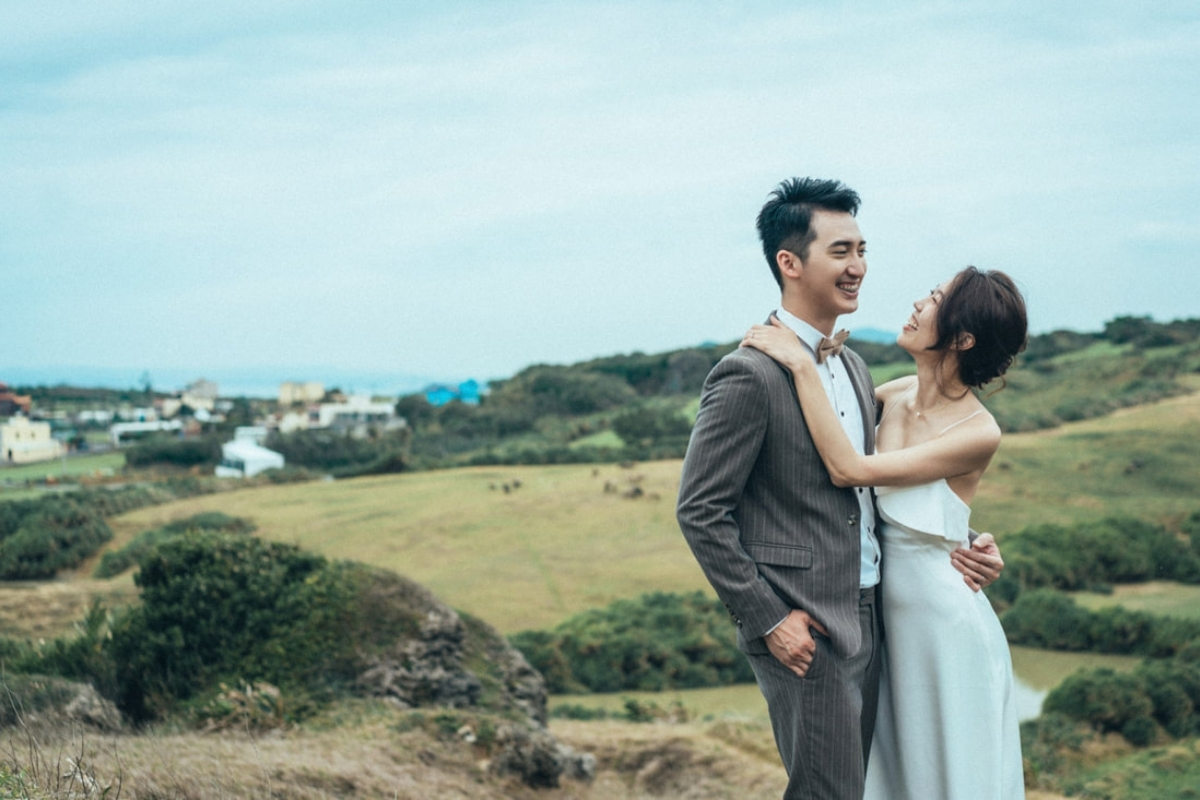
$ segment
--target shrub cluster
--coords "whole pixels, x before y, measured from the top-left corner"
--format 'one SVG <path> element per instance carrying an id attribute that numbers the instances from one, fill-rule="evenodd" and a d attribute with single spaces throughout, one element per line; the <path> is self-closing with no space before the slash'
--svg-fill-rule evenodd
<path id="1" fill-rule="evenodd" d="M 1200 620 L 1158 616 L 1117 606 L 1093 612 L 1078 606 L 1070 597 L 1052 589 L 1037 589 L 1021 594 L 1014 605 L 1003 614 L 1001 621 L 1009 641 L 1016 644 L 1048 649 L 1128 654 L 1162 658 L 1182 653 L 1200 655 Z"/>
<path id="2" fill-rule="evenodd" d="M 205 467 L 213 467 L 220 462 L 222 455 L 220 443 L 214 437 L 202 437 L 183 439 L 163 437 L 148 439 L 124 449 L 125 459 L 127 467 L 140 468 L 161 465 L 189 468 L 194 466 Z"/>
<path id="3" fill-rule="evenodd" d="M 114 623 L 108 652 L 115 671 L 112 693 L 124 712 L 139 720 L 161 716 L 180 701 L 187 700 L 222 681 L 237 685 L 240 679 L 263 680 L 285 689 L 318 691 L 353 677 L 355 635 L 363 625 L 352 613 L 356 574 L 348 565 L 330 564 L 322 557 L 290 546 L 228 533 L 198 532 L 168 539 L 142 561 L 135 581 L 140 588 L 143 602 Z"/>
<path id="4" fill-rule="evenodd" d="M 300 430 L 285 434 L 273 433 L 267 441 L 267 447 L 283 455 L 289 466 L 326 471 L 338 477 L 350 477 L 369 474 L 384 474 L 404 471 L 407 467 L 402 454 L 407 441 L 403 432 L 361 437 L 331 429 Z"/>
<path id="5" fill-rule="evenodd" d="M 639 406 L 618 415 L 612 421 L 612 429 L 627 445 L 638 446 L 649 446 L 655 444 L 681 444 L 685 449 L 691 430 L 691 424 L 681 413 L 672 409 L 656 409 L 643 406 Z"/>
<path id="6" fill-rule="evenodd" d="M 160 545 L 171 538 L 193 531 L 218 531 L 230 533 L 250 533 L 257 527 L 248 520 L 229 516 L 220 512 L 204 512 L 185 519 L 175 521 L 141 533 L 121 549 L 105 553 L 93 573 L 95 578 L 111 578 L 121 574 L 138 563 Z"/>
<path id="7" fill-rule="evenodd" d="M 94 508 L 71 495 L 60 495 L 30 501 L 0 504 L 0 580 L 26 580 L 51 578 L 60 570 L 76 567 L 112 537 L 112 532 L 102 517 Z"/>
<path id="8" fill-rule="evenodd" d="M 544 676 L 549 692 L 564 693 L 583 690 L 601 692 L 709 687 L 754 681 L 754 677 L 747 661 L 737 649 L 735 631 L 722 604 L 699 593 L 683 594 L 657 592 L 631 600 L 618 600 L 606 607 L 577 614 L 550 631 L 525 631 L 510 637 L 512 642 Z"/>
<path id="9" fill-rule="evenodd" d="M 64 494 L 0 503 L 0 580 L 32 580 L 53 578 L 58 571 L 76 568 L 112 538 L 112 533 L 104 518 L 139 508 L 209 491 L 209 485 L 188 476 L 163 482 L 151 487 L 131 487 L 113 491 L 104 489 L 79 490 Z"/>
<path id="10" fill-rule="evenodd" d="M 1069 677 L 1049 693 L 1042 707 L 1045 714 L 1059 714 L 1086 723 L 1099 732 L 1119 732 L 1135 746 L 1146 746 L 1154 741 L 1160 727 L 1173 737 L 1200 735 L 1200 663 L 1177 658 L 1165 660 L 1146 660 L 1133 673 L 1119 673 L 1107 668 L 1083 670 Z"/>
<path id="11" fill-rule="evenodd" d="M 135 582 L 141 590 L 141 605 L 110 616 L 96 603 L 75 636 L 40 645 L 0 638 L 0 656 L 8 669 L 23 674 L 51 675 L 89 682 L 135 722 L 172 717 L 218 726 L 239 705 L 265 703 L 263 723 L 305 716 L 333 697 L 375 691 L 361 679 L 385 666 L 417 684 L 407 696 L 410 702 L 440 702 L 437 690 L 457 691 L 476 707 L 504 714 L 535 712 L 540 689 L 523 686 L 524 673 L 514 673 L 510 648 L 488 625 L 462 614 L 449 629 L 429 631 L 430 609 L 440 607 L 424 589 L 393 573 L 349 562 L 333 562 L 291 546 L 225 532 L 196 530 L 166 539 L 142 559 Z M 446 674 L 460 665 L 464 675 Z"/>
<path id="12" fill-rule="evenodd" d="M 1084 522 L 1071 527 L 1049 524 L 1031 526 L 1004 538 L 1005 568 L 1000 579 L 987 589 L 989 597 L 1011 604 L 1025 588 L 1051 587 L 1064 590 L 1102 589 L 1109 584 L 1141 582 L 1152 580 L 1172 580 L 1184 583 L 1200 583 L 1200 551 L 1193 536 L 1192 547 L 1162 526 L 1130 518 L 1111 518 L 1096 522 Z"/>

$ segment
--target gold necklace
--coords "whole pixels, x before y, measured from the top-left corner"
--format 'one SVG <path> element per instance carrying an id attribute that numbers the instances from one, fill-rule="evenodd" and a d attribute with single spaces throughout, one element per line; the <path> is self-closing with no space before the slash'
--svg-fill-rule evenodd
<path id="1" fill-rule="evenodd" d="M 917 398 L 914 393 L 913 406 L 916 418 L 920 419 L 926 416 L 930 413 L 941 409 L 954 402 L 954 398 L 948 398 L 940 403 L 924 410 L 917 410 L 916 407 Z"/>
<path id="2" fill-rule="evenodd" d="M 920 419 L 925 417 L 929 413 L 939 410 L 949 404 L 950 401 L 946 401 L 929 409 L 923 410 L 917 410 L 915 413 L 916 418 Z"/>

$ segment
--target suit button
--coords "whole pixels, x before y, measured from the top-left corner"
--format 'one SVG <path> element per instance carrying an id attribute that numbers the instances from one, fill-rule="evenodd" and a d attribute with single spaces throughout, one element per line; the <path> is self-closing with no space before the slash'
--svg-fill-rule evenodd
<path id="1" fill-rule="evenodd" d="M 853 526 L 858 523 L 858 515 L 853 514 L 848 517 L 848 525 Z"/>

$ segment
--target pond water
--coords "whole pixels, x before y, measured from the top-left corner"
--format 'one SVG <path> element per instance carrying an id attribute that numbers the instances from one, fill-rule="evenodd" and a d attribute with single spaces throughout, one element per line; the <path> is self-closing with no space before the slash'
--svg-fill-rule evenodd
<path id="1" fill-rule="evenodd" d="M 1119 671 L 1130 671 L 1141 661 L 1141 657 L 1041 650 L 1027 647 L 1010 646 L 1013 662 L 1019 719 L 1024 720 L 1034 718 L 1039 715 L 1042 703 L 1048 693 L 1064 679 L 1080 669 L 1106 667 Z"/>
<path id="2" fill-rule="evenodd" d="M 623 692 L 611 694 L 557 695 L 550 698 L 551 709 L 561 705 L 574 705 L 620 713 L 624 708 L 626 700 L 633 699 L 665 708 L 677 703 L 681 704 L 693 718 L 718 718 L 727 716 L 756 719 L 767 723 L 766 704 L 755 685 L 747 684 L 721 688 L 656 692 Z M 1037 717 L 1047 693 L 1065 678 L 1081 668 L 1108 667 L 1118 671 L 1132 670 L 1140 661 L 1138 657 L 1059 652 L 1012 646 L 1018 714 L 1022 721 Z"/>

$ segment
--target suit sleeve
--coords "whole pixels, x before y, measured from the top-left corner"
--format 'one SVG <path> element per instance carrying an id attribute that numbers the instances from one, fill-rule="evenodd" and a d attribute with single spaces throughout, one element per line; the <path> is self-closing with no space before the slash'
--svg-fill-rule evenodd
<path id="1" fill-rule="evenodd" d="M 769 399 L 762 376 L 756 373 L 751 362 L 738 358 L 726 358 L 715 367 L 707 379 L 682 471 L 677 518 L 687 542 L 713 588 L 750 639 L 762 636 L 786 617 L 791 610 L 759 573 L 754 559 L 745 551 L 734 512 L 766 437 Z"/>

